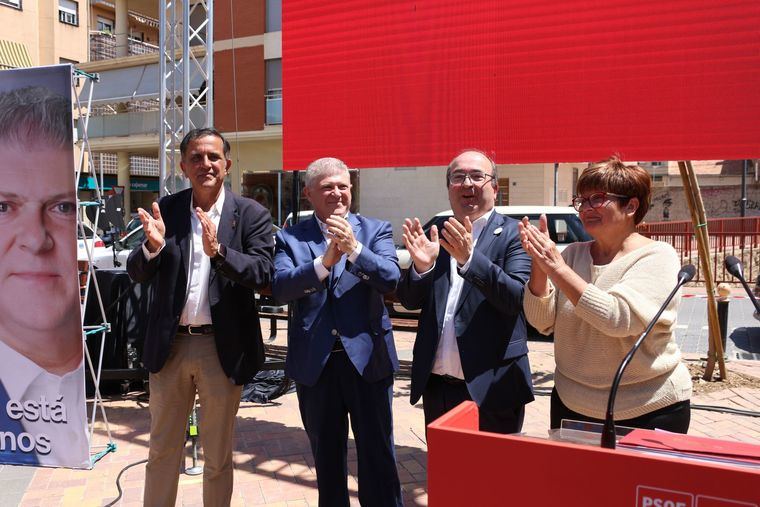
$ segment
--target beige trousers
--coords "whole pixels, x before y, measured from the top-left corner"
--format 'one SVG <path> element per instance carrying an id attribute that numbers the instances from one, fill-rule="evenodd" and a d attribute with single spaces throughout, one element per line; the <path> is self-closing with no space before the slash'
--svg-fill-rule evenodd
<path id="1" fill-rule="evenodd" d="M 160 372 L 150 375 L 150 409 L 151 419 L 148 463 L 146 469 L 144 506 L 173 507 L 176 500 L 180 468 L 183 458 L 186 429 L 196 390 L 200 401 L 199 420 L 199 430 L 204 459 L 203 488 L 203 503 L 205 507 L 229 506 L 233 487 L 232 444 L 236 414 L 240 403 L 241 387 L 234 384 L 225 374 L 219 362 L 213 335 L 191 336 L 179 334 L 175 337 L 168 360 Z"/>

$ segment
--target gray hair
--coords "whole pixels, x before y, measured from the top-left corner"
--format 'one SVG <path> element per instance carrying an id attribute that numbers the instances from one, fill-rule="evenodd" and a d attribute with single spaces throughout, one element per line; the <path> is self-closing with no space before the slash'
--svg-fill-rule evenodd
<path id="1" fill-rule="evenodd" d="M 40 86 L 28 86 L 7 91 L 0 93 L 0 140 L 16 144 L 29 146 L 33 141 L 59 147 L 71 147 L 73 142 L 72 104 L 71 99 Z"/>
<path id="2" fill-rule="evenodd" d="M 349 174 L 349 170 L 346 164 L 339 159 L 330 157 L 324 157 L 316 160 L 309 164 L 306 170 L 304 178 L 304 184 L 307 188 L 315 181 L 326 176 L 342 172 Z"/>
<path id="3" fill-rule="evenodd" d="M 487 154 L 483 151 L 478 149 L 473 148 L 469 148 L 461 151 L 452 159 L 447 168 L 446 175 L 446 186 L 449 187 L 449 178 L 450 174 L 453 169 L 453 165 L 455 160 L 465 153 L 472 152 L 477 153 L 481 155 L 489 161 L 492 170 L 491 175 L 493 179 L 491 181 L 491 185 L 495 188 L 497 185 L 497 167 L 495 161 Z"/>

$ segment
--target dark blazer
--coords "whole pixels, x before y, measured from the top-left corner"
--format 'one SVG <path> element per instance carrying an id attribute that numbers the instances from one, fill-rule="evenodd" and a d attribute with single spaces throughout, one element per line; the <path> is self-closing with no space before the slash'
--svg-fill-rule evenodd
<path id="1" fill-rule="evenodd" d="M 293 303 L 289 326 L 286 374 L 296 382 L 309 386 L 315 385 L 329 356 L 336 339 L 340 339 L 352 363 L 365 380 L 372 382 L 385 378 L 399 369 L 390 320 L 382 297 L 396 288 L 400 274 L 390 223 L 349 213 L 347 220 L 352 226 L 356 239 L 364 246 L 355 263 L 346 262 L 347 255 L 333 269 L 335 274 L 320 282 L 313 264 L 315 258 L 326 253 L 326 242 L 315 217 L 279 231 L 276 237 L 275 272 L 272 289 L 275 300 Z"/>
<path id="2" fill-rule="evenodd" d="M 226 191 L 217 234 L 218 241 L 226 247 L 225 259 L 220 262 L 212 261 L 208 294 L 217 350 L 222 368 L 236 384 L 244 384 L 259 370 L 264 360 L 264 353 L 259 320 L 255 305 L 253 289 L 261 289 L 270 283 L 272 271 L 272 228 L 270 213 L 258 203 Z M 166 228 L 165 247 L 155 259 L 147 261 L 141 248 L 136 249 L 128 256 L 127 269 L 131 278 L 139 283 L 154 280 L 152 286 L 152 301 L 143 354 L 143 364 L 152 374 L 160 371 L 168 357 L 187 295 L 189 257 L 192 238 L 190 210 L 192 191 L 189 189 L 160 199 L 159 205 Z"/>
<path id="3" fill-rule="evenodd" d="M 528 353 L 526 321 L 522 309 L 524 287 L 529 277 L 531 260 L 521 247 L 518 229 L 518 221 L 499 214 L 494 211 L 477 241 L 468 270 L 462 274 L 464 281 L 454 318 L 455 331 L 464 375 L 469 393 L 479 407 L 491 410 L 512 408 L 533 401 L 531 374 L 528 368 L 516 367 L 512 359 Z M 442 329 L 450 282 L 450 256 L 442 247 L 433 272 L 418 280 L 412 280 L 411 269 L 403 276 L 397 292 L 399 300 L 407 309 L 422 309 L 413 354 L 411 404 L 416 403 L 422 395 L 432 370 Z"/>

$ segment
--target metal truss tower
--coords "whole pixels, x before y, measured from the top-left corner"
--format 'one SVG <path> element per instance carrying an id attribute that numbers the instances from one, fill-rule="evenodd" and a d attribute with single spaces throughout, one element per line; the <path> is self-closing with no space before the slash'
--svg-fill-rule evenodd
<path id="1" fill-rule="evenodd" d="M 159 132 L 160 146 L 159 164 L 160 196 L 175 192 L 189 185 L 179 169 L 179 145 L 185 134 L 193 128 L 213 126 L 213 0 L 162 0 L 160 7 L 160 128 Z M 202 82 L 197 93 L 191 93 L 191 82 Z"/>

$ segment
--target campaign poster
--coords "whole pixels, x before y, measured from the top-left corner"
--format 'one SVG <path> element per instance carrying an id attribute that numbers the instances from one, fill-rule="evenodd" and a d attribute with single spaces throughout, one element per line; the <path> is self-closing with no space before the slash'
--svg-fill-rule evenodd
<path id="1" fill-rule="evenodd" d="M 75 191 L 72 107 L 72 69 L 70 65 L 0 71 L 0 463 L 80 468 L 90 468 L 84 374 L 84 350 L 77 265 L 77 201 Z"/>

